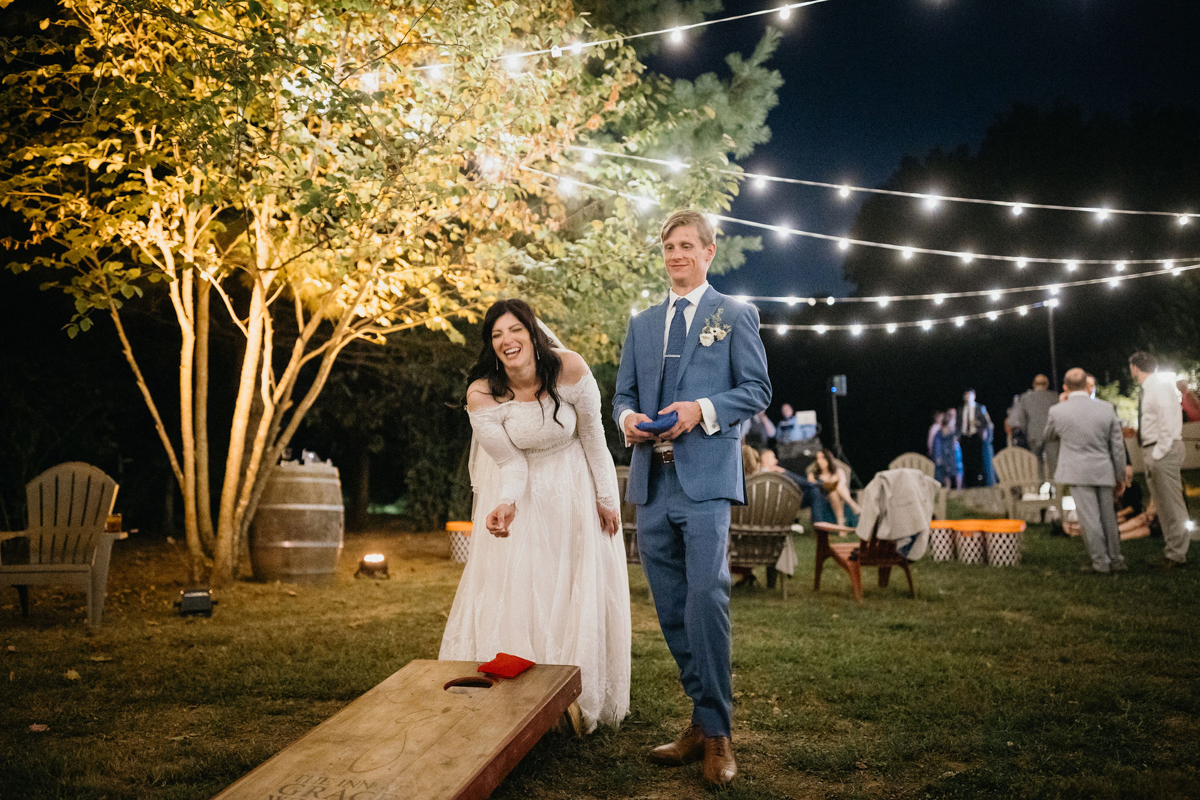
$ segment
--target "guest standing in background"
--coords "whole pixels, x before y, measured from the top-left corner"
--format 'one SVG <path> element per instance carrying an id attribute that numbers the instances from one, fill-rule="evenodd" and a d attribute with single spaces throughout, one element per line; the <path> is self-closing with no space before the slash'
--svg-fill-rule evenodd
<path id="1" fill-rule="evenodd" d="M 1034 379 L 1031 390 L 1025 392 L 1021 397 L 1018 410 L 1019 426 L 1026 431 L 1028 448 L 1038 458 L 1040 466 L 1044 467 L 1043 476 L 1052 477 L 1056 468 L 1059 443 L 1055 441 L 1047 444 L 1043 438 L 1049 409 L 1059 401 L 1058 395 L 1050 390 L 1048 378 L 1043 374 L 1037 374 Z"/>
<path id="2" fill-rule="evenodd" d="M 776 438 L 776 428 L 774 424 L 769 418 L 764 410 L 753 415 L 748 421 L 748 427 L 743 433 L 743 442 L 756 450 L 769 446 L 770 442 Z"/>
<path id="3" fill-rule="evenodd" d="M 963 396 L 964 402 L 958 416 L 958 434 L 963 456 L 964 484 L 969 487 L 978 486 L 992 486 L 995 481 L 992 465 L 994 426 L 985 406 L 976 402 L 976 394 L 974 389 L 968 389 Z"/>
<path id="4" fill-rule="evenodd" d="M 1197 393 L 1189 388 L 1186 379 L 1177 379 L 1176 386 L 1181 396 L 1184 422 L 1193 422 L 1200 421 L 1200 398 Z"/>
<path id="5" fill-rule="evenodd" d="M 1182 488 L 1181 471 L 1184 454 L 1181 400 L 1172 374 L 1158 371 L 1157 359 L 1151 354 L 1138 351 L 1129 357 L 1131 376 L 1141 384 L 1138 417 L 1138 436 L 1145 460 L 1147 479 L 1163 532 L 1164 559 L 1159 566 L 1168 569 L 1184 564 L 1189 544 L 1189 534 L 1186 528 L 1188 516 Z"/>
<path id="6" fill-rule="evenodd" d="M 963 473 L 962 454 L 957 436 L 956 423 L 956 410 L 951 409 L 942 415 L 942 425 L 935 433 L 931 450 L 935 468 L 935 479 L 945 487 L 961 490 Z"/>
<path id="7" fill-rule="evenodd" d="M 933 422 L 927 433 L 927 453 L 931 459 L 936 460 L 934 453 L 935 439 L 938 432 L 942 429 L 946 415 L 945 412 L 940 411 L 933 413 Z"/>
<path id="8" fill-rule="evenodd" d="M 1072 368 L 1063 376 L 1069 399 L 1050 408 L 1043 438 L 1048 441 L 1059 439 L 1063 443 L 1054 481 L 1070 486 L 1081 531 L 1092 562 L 1084 570 L 1104 573 L 1126 570 L 1126 565 L 1120 549 L 1120 535 L 1114 502 L 1125 490 L 1125 450 L 1120 422 L 1111 404 L 1093 399 L 1088 395 L 1085 372 L 1079 368 Z"/>

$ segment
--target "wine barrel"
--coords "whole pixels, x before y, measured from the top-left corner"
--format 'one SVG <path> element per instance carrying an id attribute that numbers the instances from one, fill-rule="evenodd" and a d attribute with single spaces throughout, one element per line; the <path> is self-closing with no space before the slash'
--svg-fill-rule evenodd
<path id="1" fill-rule="evenodd" d="M 344 510 L 338 469 L 331 464 L 286 462 L 275 467 L 264 491 L 250 528 L 250 557 L 255 578 L 266 581 L 315 582 L 332 579 L 343 544 Z"/>

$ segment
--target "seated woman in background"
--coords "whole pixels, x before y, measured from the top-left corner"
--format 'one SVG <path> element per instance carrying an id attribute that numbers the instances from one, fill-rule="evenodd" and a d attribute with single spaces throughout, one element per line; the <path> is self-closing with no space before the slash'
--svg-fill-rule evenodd
<path id="1" fill-rule="evenodd" d="M 821 484 L 788 470 L 779 464 L 775 452 L 768 449 L 764 449 L 756 455 L 761 463 L 761 471 L 783 474 L 794 482 L 800 489 L 803 497 L 801 507 L 810 508 L 813 523 L 820 522 L 833 523 L 837 522 L 837 517 L 822 488 Z"/>
<path id="2" fill-rule="evenodd" d="M 815 460 L 808 468 L 808 476 L 809 480 L 820 484 L 823 493 L 834 513 L 837 525 L 847 525 L 856 526 L 860 509 L 849 492 L 849 478 L 844 468 L 840 467 L 829 450 L 824 449 L 817 452 Z M 846 506 L 850 508 L 853 516 L 847 521 Z"/>

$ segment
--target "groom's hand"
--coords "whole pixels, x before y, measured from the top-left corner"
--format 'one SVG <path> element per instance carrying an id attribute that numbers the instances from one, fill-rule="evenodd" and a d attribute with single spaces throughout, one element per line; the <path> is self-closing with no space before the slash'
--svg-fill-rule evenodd
<path id="1" fill-rule="evenodd" d="M 669 430 L 660 436 L 662 440 L 671 441 L 693 429 L 702 419 L 702 410 L 698 401 L 676 401 L 660 411 L 659 416 L 673 412 L 677 412 L 679 416 L 678 422 Z"/>
<path id="2" fill-rule="evenodd" d="M 635 426 L 639 423 L 652 421 L 647 415 L 638 413 L 631 413 L 625 416 L 624 425 L 624 432 L 627 442 L 631 444 L 655 440 L 655 435 L 639 429 Z"/>

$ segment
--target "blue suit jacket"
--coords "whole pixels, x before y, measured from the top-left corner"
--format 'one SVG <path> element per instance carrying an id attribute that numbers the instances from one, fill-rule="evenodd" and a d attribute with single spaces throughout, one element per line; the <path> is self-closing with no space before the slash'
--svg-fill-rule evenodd
<path id="1" fill-rule="evenodd" d="M 676 390 L 676 401 L 710 399 L 721 431 L 709 436 L 701 424 L 674 441 L 675 468 L 683 491 L 694 501 L 721 499 L 743 504 L 745 496 L 739 424 L 770 405 L 771 391 L 765 351 L 759 332 L 758 309 L 720 293 L 710 286 L 699 302 L 682 353 Z M 614 398 L 614 417 L 618 422 L 626 409 L 655 418 L 661 407 L 659 402 L 667 308 L 667 301 L 631 317 L 623 349 Z M 637 505 L 647 503 L 652 441 L 634 445 L 626 494 L 626 500 Z M 732 328 L 725 338 L 705 348 L 698 343 L 705 323 L 721 309 L 723 324 Z"/>

